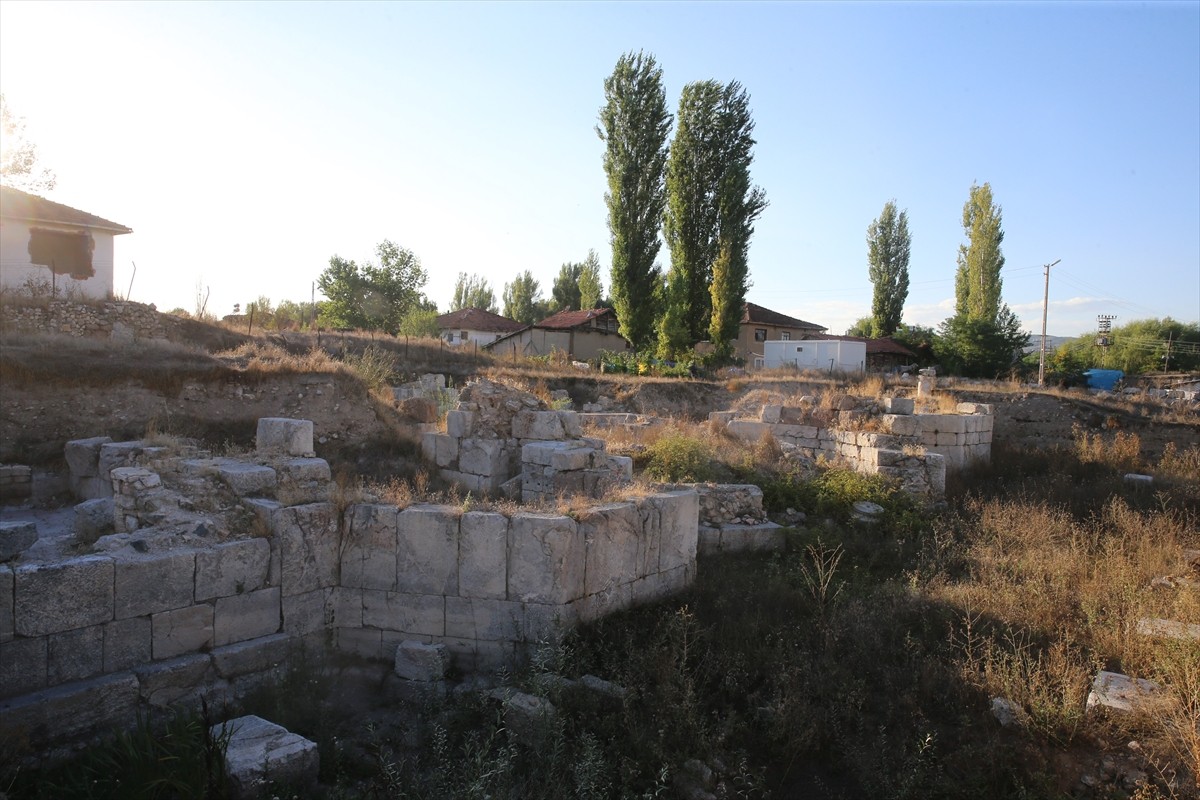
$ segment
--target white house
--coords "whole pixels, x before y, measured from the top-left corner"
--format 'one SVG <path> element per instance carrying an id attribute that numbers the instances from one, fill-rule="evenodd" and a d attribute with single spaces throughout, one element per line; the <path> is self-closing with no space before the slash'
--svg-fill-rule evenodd
<path id="1" fill-rule="evenodd" d="M 466 308 L 438 316 L 436 321 L 441 337 L 451 345 L 475 344 L 481 347 L 490 344 L 505 335 L 524 329 L 525 325 L 514 320 L 477 308 Z"/>
<path id="2" fill-rule="evenodd" d="M 0 186 L 0 289 L 7 291 L 31 291 L 65 297 L 75 296 L 102 299 L 112 297 L 114 286 L 114 236 L 133 232 L 130 228 L 83 211 L 6 186 Z"/>

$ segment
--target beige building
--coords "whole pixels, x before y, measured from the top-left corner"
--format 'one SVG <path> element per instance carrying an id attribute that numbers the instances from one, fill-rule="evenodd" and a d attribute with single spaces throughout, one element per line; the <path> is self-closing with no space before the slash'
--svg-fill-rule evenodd
<path id="1" fill-rule="evenodd" d="M 619 326 L 614 310 L 605 308 L 578 311 L 563 311 L 484 346 L 500 358 L 514 353 L 523 356 L 545 356 L 557 351 L 576 361 L 586 361 L 597 358 L 601 350 L 619 352 L 632 349 L 630 345 L 619 333 Z"/>
<path id="2" fill-rule="evenodd" d="M 734 350 L 735 355 L 749 365 L 755 364 L 756 360 L 764 357 L 764 341 L 775 341 L 800 340 L 824 333 L 827 328 L 782 314 L 752 303 L 746 302 Z"/>

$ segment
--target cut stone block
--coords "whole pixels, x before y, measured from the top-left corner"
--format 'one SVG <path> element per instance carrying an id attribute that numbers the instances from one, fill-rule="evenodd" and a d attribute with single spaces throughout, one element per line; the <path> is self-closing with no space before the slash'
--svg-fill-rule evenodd
<path id="1" fill-rule="evenodd" d="M 307 458 L 313 456 L 313 421 L 284 418 L 262 418 L 258 420 L 256 435 L 256 451 L 261 455 L 280 455 Z"/>
<path id="2" fill-rule="evenodd" d="M 337 628 L 336 633 L 336 646 L 338 650 L 344 653 L 374 660 L 380 659 L 382 655 L 382 631 L 371 628 Z"/>
<path id="3" fill-rule="evenodd" d="M 590 595 L 598 593 L 627 582 L 637 576 L 637 561 L 641 531 L 641 520 L 637 509 L 632 503 L 620 503 L 587 509 L 579 516 L 578 526 L 586 547 L 584 593 Z"/>
<path id="4" fill-rule="evenodd" d="M 268 466 L 236 462 L 218 466 L 217 471 L 219 477 L 239 496 L 246 496 L 262 494 L 274 489 L 277 484 L 277 472 Z"/>
<path id="5" fill-rule="evenodd" d="M 5 521 L 0 523 L 0 562 L 14 559 L 36 542 L 38 538 L 38 533 L 36 523 L 32 521 Z"/>
<path id="6" fill-rule="evenodd" d="M 524 440 L 562 440 L 565 434 L 562 421 L 558 411 L 536 411 L 522 410 L 513 416 L 512 427 L 512 434 L 514 438 Z"/>
<path id="7" fill-rule="evenodd" d="M 508 518 L 501 514 L 488 512 L 467 512 L 460 521 L 459 556 L 459 595 L 465 597 L 501 599 L 506 598 L 507 576 L 507 548 Z"/>
<path id="8" fill-rule="evenodd" d="M 110 437 L 104 436 L 68 441 L 64 448 L 64 455 L 72 476 L 80 478 L 97 477 L 99 464 L 100 447 L 113 441 Z"/>
<path id="9" fill-rule="evenodd" d="M 460 439 L 469 435 L 474 421 L 474 414 L 468 411 L 456 410 L 447 411 L 446 421 L 447 427 L 447 435 L 455 439 Z"/>
<path id="10" fill-rule="evenodd" d="M 151 616 L 152 630 L 152 652 L 155 659 L 168 658 L 209 648 L 213 641 L 213 607 L 205 604 L 155 614 Z"/>
<path id="11" fill-rule="evenodd" d="M 1153 476 L 1142 474 L 1128 473 L 1124 475 L 1124 482 L 1138 486 L 1147 487 L 1151 486 L 1154 481 Z"/>
<path id="12" fill-rule="evenodd" d="M 461 639 L 493 641 L 515 641 L 521 638 L 524 627 L 524 613 L 520 603 L 510 601 L 453 597 L 447 597 L 445 601 L 446 615 L 446 636 Z"/>
<path id="13" fill-rule="evenodd" d="M 144 444 L 138 440 L 129 442 L 114 442 L 101 445 L 98 462 L 98 477 L 105 479 L 111 477 L 111 472 L 115 469 L 125 467 L 136 466 L 138 458 L 144 450 Z"/>
<path id="14" fill-rule="evenodd" d="M 48 685 L 54 685 L 86 678 L 100 674 L 103 670 L 103 626 L 97 625 L 85 628 L 54 634 L 48 637 L 47 667 L 48 671 Z"/>
<path id="15" fill-rule="evenodd" d="M 90 541 L 113 532 L 114 528 L 114 504 L 111 497 L 87 500 L 74 506 L 73 528 L 76 536 L 85 541 Z"/>
<path id="16" fill-rule="evenodd" d="M 278 509 L 273 515 L 273 527 L 279 550 L 281 588 L 285 597 L 331 586 L 335 583 L 338 560 L 339 537 L 337 516 L 332 506 L 326 502 Z"/>
<path id="17" fill-rule="evenodd" d="M 889 397 L 882 400 L 882 406 L 884 411 L 890 414 L 899 415 L 910 415 L 914 413 L 915 405 L 915 401 L 911 398 L 905 398 Z"/>
<path id="18" fill-rule="evenodd" d="M 283 626 L 287 633 L 296 636 L 303 636 L 323 630 L 327 623 L 327 606 L 331 589 L 324 588 L 294 595 L 284 595 L 282 600 Z"/>
<path id="19" fill-rule="evenodd" d="M 458 595 L 458 559 L 459 519 L 455 509 L 443 506 L 427 505 L 414 505 L 401 512 L 398 519 L 397 566 L 397 589 L 402 592 L 417 594 Z"/>
<path id="20" fill-rule="evenodd" d="M 220 544 L 210 549 L 197 551 L 195 555 L 195 600 L 199 602 L 218 597 L 226 597 L 254 591 L 266 585 L 269 573 L 271 554 L 270 542 L 263 538 L 252 538 Z"/>
<path id="21" fill-rule="evenodd" d="M 441 636 L 445 635 L 445 597 L 438 595 L 406 594 L 363 590 L 363 625 L 412 635 Z"/>
<path id="22" fill-rule="evenodd" d="M 16 633 L 23 636 L 37 636 L 85 627 L 113 620 L 114 565 L 111 559 L 98 556 L 85 556 L 48 564 L 20 566 L 15 571 L 15 601 Z"/>
<path id="23" fill-rule="evenodd" d="M 437 681 L 443 679 L 449 663 L 449 658 L 446 646 L 440 643 L 428 644 L 407 639 L 397 646 L 394 659 L 394 672 L 400 678 L 413 681 Z"/>
<path id="24" fill-rule="evenodd" d="M 221 646 L 272 634 L 279 630 L 281 615 L 281 599 L 279 587 L 275 587 L 217 599 L 214 614 L 214 645 Z"/>
<path id="25" fill-rule="evenodd" d="M 395 591 L 397 582 L 397 550 L 399 509 L 395 506 L 378 504 L 359 504 L 350 509 L 347 515 L 348 523 L 345 548 L 341 558 L 341 585 L 345 587 Z"/>
<path id="26" fill-rule="evenodd" d="M 276 490 L 276 499 L 286 506 L 324 502 L 330 498 L 331 473 L 329 465 L 324 459 L 314 458 L 294 458 L 277 465 L 278 484 Z"/>
<path id="27" fill-rule="evenodd" d="M 1161 687 L 1155 682 L 1145 679 L 1135 679 L 1119 673 L 1100 671 L 1095 678 L 1086 703 L 1087 709 L 1102 707 L 1124 713 L 1143 712 L 1153 712 L 1162 706 L 1164 697 Z"/>
<path id="28" fill-rule="evenodd" d="M 133 671 L 139 682 L 139 692 L 141 697 L 153 706 L 164 707 L 195 697 L 197 688 L 204 686 L 211 677 L 212 667 L 210 655 L 197 653 L 178 657 L 165 661 L 160 661 L 152 664 L 136 666 Z"/>
<path id="29" fill-rule="evenodd" d="M 9 697 L 22 694 L 43 688 L 47 685 L 48 665 L 48 637 L 35 637 L 37 638 L 16 639 L 0 643 L 0 697 Z"/>
<path id="30" fill-rule="evenodd" d="M 234 796 L 242 800 L 260 796 L 270 783 L 290 784 L 296 786 L 312 786 L 316 784 L 319 767 L 317 744 L 255 715 L 237 718 L 211 727 L 211 733 L 216 739 L 228 738 L 225 762 L 225 772 L 232 786 Z"/>
<path id="31" fill-rule="evenodd" d="M 39 748 L 50 745 L 55 741 L 69 741 L 97 731 L 109 731 L 127 726 L 133 717 L 138 700 L 138 681 L 132 674 L 124 673 L 116 676 L 104 676 L 28 694 L 11 701 L 0 703 L 0 732 L 28 735 L 30 745 Z"/>
<path id="32" fill-rule="evenodd" d="M 148 662 L 152 657 L 152 627 L 150 617 L 139 617 L 106 623 L 103 627 L 103 672 L 108 673 L 120 671 Z"/>
<path id="33" fill-rule="evenodd" d="M 115 591 L 114 606 L 116 619 L 136 617 L 190 606 L 193 601 L 195 570 L 195 554 L 189 551 L 145 556 L 122 553 L 115 561 Z"/>
<path id="34" fill-rule="evenodd" d="M 508 581 L 508 599 L 524 602 L 560 604 L 569 602 L 583 596 L 583 583 L 586 546 L 575 521 L 566 516 L 520 513 L 511 518 L 509 530 Z"/>
<path id="35" fill-rule="evenodd" d="M 227 680 L 249 674 L 262 673 L 277 667 L 285 662 L 292 646 L 292 638 L 286 634 L 276 634 L 215 648 L 211 653 L 213 664 L 219 676 Z"/>
<path id="36" fill-rule="evenodd" d="M 507 479 L 507 455 L 502 441 L 495 439 L 462 439 L 459 449 L 459 470 L 466 473 L 484 476 L 500 475 Z"/>
<path id="37" fill-rule="evenodd" d="M 1152 618 L 1141 618 L 1137 621 L 1136 630 L 1139 635 L 1162 638 L 1200 641 L 1200 624 L 1190 624 L 1172 620 Z"/>

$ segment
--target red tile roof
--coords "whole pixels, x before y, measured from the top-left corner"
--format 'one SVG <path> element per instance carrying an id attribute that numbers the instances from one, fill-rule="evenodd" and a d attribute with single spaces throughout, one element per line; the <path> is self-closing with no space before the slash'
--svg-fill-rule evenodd
<path id="1" fill-rule="evenodd" d="M 613 310 L 608 308 L 593 309 L 577 311 L 562 311 L 535 324 L 534 327 L 555 330 L 566 330 L 578 327 L 598 318 L 614 314 Z"/>
<path id="2" fill-rule="evenodd" d="M 444 330 L 473 330 L 497 333 L 508 333 L 524 329 L 525 325 L 514 320 L 477 308 L 466 308 L 438 316 L 436 320 L 438 328 Z"/>
<path id="3" fill-rule="evenodd" d="M 0 186 L 0 217 L 15 219 L 29 222 L 73 225 L 110 231 L 117 235 L 132 233 L 132 229 L 89 213 L 7 186 Z"/>
<path id="4" fill-rule="evenodd" d="M 765 308 L 752 303 L 746 302 L 740 324 L 761 324 L 798 329 L 805 329 L 813 331 L 826 331 L 826 327 L 791 317 Z"/>

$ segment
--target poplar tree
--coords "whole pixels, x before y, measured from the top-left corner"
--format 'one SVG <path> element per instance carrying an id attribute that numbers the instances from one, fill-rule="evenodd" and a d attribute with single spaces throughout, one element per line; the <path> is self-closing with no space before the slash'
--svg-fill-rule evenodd
<path id="1" fill-rule="evenodd" d="M 737 336 L 749 282 L 748 253 L 755 222 L 767 205 L 764 190 L 751 184 L 750 171 L 754 141 L 752 136 L 754 125 L 749 108 L 749 96 L 739 82 L 732 81 L 724 87 L 716 121 L 716 148 L 721 169 L 715 188 L 717 230 L 710 292 L 712 309 L 709 331 L 715 354 L 720 358 L 729 358 L 732 354 L 731 343 Z"/>
<path id="2" fill-rule="evenodd" d="M 457 279 L 450 307 L 451 312 L 461 310 L 465 308 L 477 308 L 493 313 L 497 312 L 495 296 L 486 279 L 476 274 L 469 275 L 460 272 Z"/>
<path id="3" fill-rule="evenodd" d="M 959 246 L 955 287 L 956 293 L 956 316 L 975 321 L 999 322 L 1001 308 L 1002 271 L 1005 261 L 1001 248 L 1004 237 L 1002 226 L 1002 209 L 994 204 L 990 184 L 986 182 L 981 186 L 972 184 L 968 201 L 964 204 L 962 222 L 969 243 Z"/>
<path id="4" fill-rule="evenodd" d="M 598 257 L 594 250 L 589 250 L 587 257 L 581 266 L 578 282 L 578 286 L 580 298 L 580 310 L 590 310 L 598 307 L 603 297 L 603 288 L 600 271 L 601 269 Z"/>
<path id="5" fill-rule="evenodd" d="M 903 307 L 908 293 L 909 280 L 908 267 L 910 258 L 911 242 L 906 211 L 897 211 L 895 200 L 886 203 L 879 217 L 868 226 L 867 232 L 869 277 L 873 285 L 872 318 L 872 336 L 890 336 L 899 328 L 902 318 Z"/>
<path id="6" fill-rule="evenodd" d="M 655 262 L 660 246 L 658 235 L 665 202 L 664 173 L 667 151 L 666 142 L 671 123 L 662 82 L 662 71 L 651 54 L 640 52 L 623 54 L 604 84 L 605 104 L 600 110 L 596 132 L 605 145 L 603 164 L 609 190 L 605 194 L 612 250 L 610 288 L 622 335 L 638 349 L 644 349 L 653 339 L 661 272 Z"/>

